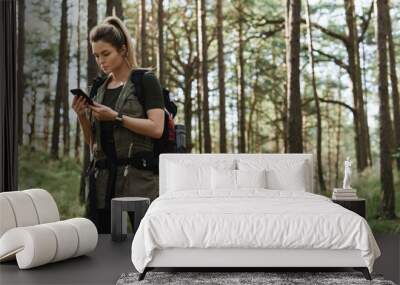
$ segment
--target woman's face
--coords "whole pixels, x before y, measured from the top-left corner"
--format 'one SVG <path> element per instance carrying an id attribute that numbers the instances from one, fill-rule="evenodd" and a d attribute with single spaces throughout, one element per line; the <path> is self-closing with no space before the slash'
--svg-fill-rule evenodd
<path id="1" fill-rule="evenodd" d="M 119 68 L 124 62 L 122 55 L 117 50 L 115 47 L 108 43 L 100 40 L 96 42 L 92 42 L 92 50 L 97 62 L 98 66 L 106 73 L 110 73 Z"/>

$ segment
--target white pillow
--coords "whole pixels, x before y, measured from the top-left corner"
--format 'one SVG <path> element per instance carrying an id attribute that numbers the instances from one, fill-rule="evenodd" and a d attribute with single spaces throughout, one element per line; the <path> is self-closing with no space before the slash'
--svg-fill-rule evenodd
<path id="1" fill-rule="evenodd" d="M 211 176 L 210 178 L 211 167 L 202 166 L 186 165 L 178 164 L 170 162 L 168 165 L 168 172 L 169 174 L 167 180 L 167 191 L 181 191 L 197 189 L 202 189 L 207 190 L 211 189 Z"/>
<path id="2" fill-rule="evenodd" d="M 270 189 L 277 190 L 300 191 L 306 191 L 307 187 L 307 178 L 306 165 L 304 161 L 303 163 L 299 163 L 293 164 L 289 167 L 281 170 L 279 169 L 269 169 L 266 171 L 267 177 L 267 188 Z"/>
<path id="3" fill-rule="evenodd" d="M 237 163 L 240 170 L 256 170 L 265 169 L 266 171 L 267 188 L 272 190 L 307 191 L 307 189 L 311 189 L 310 172 L 311 171 L 308 160 L 292 158 L 288 159 L 258 158 L 252 159 L 238 159 Z"/>
<path id="4" fill-rule="evenodd" d="M 237 187 L 240 188 L 267 188 L 267 182 L 266 171 L 267 170 L 264 169 L 260 170 L 236 170 L 237 182 Z"/>
<path id="5" fill-rule="evenodd" d="M 236 170 L 228 169 L 219 169 L 212 167 L 211 170 L 211 178 L 212 190 L 236 190 L 237 186 L 236 174 Z"/>

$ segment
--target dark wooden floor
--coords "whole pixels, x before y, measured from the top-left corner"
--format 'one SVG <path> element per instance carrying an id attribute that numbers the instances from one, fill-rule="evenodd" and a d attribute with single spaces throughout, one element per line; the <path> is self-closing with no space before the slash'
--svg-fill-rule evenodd
<path id="1" fill-rule="evenodd" d="M 130 255 L 132 237 L 128 238 L 125 242 L 119 243 L 112 242 L 109 235 L 100 235 L 99 239 L 99 243 L 95 251 L 88 255 L 28 270 L 19 270 L 15 262 L 9 262 L 0 265 L 0 285 L 17 284 L 115 284 L 121 274 L 125 272 L 133 272 L 134 268 L 131 262 Z M 383 274 L 385 278 L 393 281 L 398 284 L 400 283 L 400 235 L 380 234 L 375 234 L 376 239 L 382 252 L 382 256 L 376 261 L 374 268 L 374 272 Z"/>

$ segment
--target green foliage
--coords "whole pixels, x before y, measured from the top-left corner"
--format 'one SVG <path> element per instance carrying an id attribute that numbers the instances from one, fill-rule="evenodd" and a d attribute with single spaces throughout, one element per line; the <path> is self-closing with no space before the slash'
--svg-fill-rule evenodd
<path id="1" fill-rule="evenodd" d="M 80 177 L 81 165 L 71 158 L 63 158 L 57 161 L 51 160 L 49 154 L 43 151 L 33 151 L 28 147 L 24 146 L 19 149 L 19 189 L 23 190 L 31 188 L 41 188 L 50 192 L 55 200 L 57 204 L 60 213 L 61 219 L 67 219 L 84 215 L 84 205 L 81 205 L 79 201 Z"/>
<path id="2" fill-rule="evenodd" d="M 380 204 L 382 191 L 381 190 L 379 167 L 374 167 L 365 170 L 361 175 L 354 174 L 354 180 L 352 184 L 353 188 L 357 189 L 357 195 L 361 198 L 366 199 L 366 204 L 367 220 L 373 232 L 381 232 L 400 233 L 400 178 L 398 173 L 394 170 L 395 195 L 396 203 L 395 201 L 397 219 L 391 220 L 383 219 L 379 217 Z M 331 193 L 323 193 L 330 198 Z"/>

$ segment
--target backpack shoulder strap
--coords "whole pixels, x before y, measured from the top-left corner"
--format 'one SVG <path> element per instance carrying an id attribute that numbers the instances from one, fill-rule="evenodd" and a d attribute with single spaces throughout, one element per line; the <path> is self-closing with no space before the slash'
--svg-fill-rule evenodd
<path id="1" fill-rule="evenodd" d="M 91 99 L 95 97 L 97 93 L 98 88 L 102 85 L 107 78 L 107 76 L 97 76 L 93 81 L 89 96 Z"/>
<path id="2" fill-rule="evenodd" d="M 131 78 L 130 78 L 135 87 L 135 94 L 138 98 L 139 102 L 144 106 L 144 101 L 143 90 L 143 86 L 142 81 L 143 83 L 143 77 L 145 73 L 149 71 L 148 69 L 136 69 L 138 70 L 134 70 L 131 74 Z"/>

